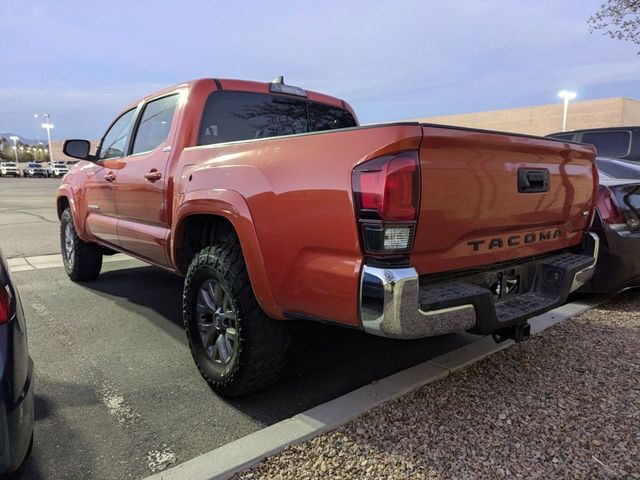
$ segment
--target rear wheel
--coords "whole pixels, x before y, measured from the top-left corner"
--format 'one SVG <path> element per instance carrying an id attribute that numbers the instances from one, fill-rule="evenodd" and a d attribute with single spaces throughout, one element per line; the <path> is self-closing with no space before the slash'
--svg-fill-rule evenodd
<path id="1" fill-rule="evenodd" d="M 69 208 L 66 208 L 61 216 L 60 231 L 61 247 L 64 266 L 67 274 L 74 281 L 84 281 L 93 280 L 98 277 L 102 264 L 102 253 L 99 246 L 85 242 L 79 238 L 75 229 L 71 212 Z"/>
<path id="2" fill-rule="evenodd" d="M 289 344 L 288 326 L 282 322 L 271 319 L 262 311 L 254 296 L 240 247 L 237 243 L 204 248 L 196 255 L 189 268 L 185 281 L 183 299 L 183 313 L 186 331 L 192 355 L 201 374 L 214 391 L 225 396 L 241 396 L 260 390 L 275 382 L 285 366 Z"/>

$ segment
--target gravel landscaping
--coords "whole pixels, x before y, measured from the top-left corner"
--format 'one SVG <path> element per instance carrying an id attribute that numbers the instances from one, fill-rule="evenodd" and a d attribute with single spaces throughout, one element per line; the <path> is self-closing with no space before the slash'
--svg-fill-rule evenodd
<path id="1" fill-rule="evenodd" d="M 607 303 L 580 316 L 552 327 L 522 344 L 515 345 L 446 378 L 372 410 L 341 428 L 289 449 L 236 476 L 236 480 L 261 479 L 407 479 L 440 478 L 472 479 L 485 478 L 640 478 L 640 291 L 623 293 Z"/>

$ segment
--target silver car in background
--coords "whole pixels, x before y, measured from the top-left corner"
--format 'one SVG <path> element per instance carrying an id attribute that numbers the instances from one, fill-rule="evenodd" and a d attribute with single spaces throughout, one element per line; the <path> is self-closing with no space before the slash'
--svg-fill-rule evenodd
<path id="1" fill-rule="evenodd" d="M 34 162 L 29 162 L 24 166 L 23 171 L 23 177 L 39 177 L 43 178 L 47 176 L 47 171 L 40 163 Z"/>

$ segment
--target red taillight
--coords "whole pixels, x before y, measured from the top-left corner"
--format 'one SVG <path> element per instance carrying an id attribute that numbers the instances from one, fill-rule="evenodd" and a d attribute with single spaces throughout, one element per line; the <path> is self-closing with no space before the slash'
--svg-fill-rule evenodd
<path id="1" fill-rule="evenodd" d="M 382 210 L 382 204 L 384 185 L 384 169 L 381 170 L 365 171 L 360 172 L 357 177 L 359 181 L 360 207 L 364 210 L 369 210 L 379 212 Z"/>
<path id="2" fill-rule="evenodd" d="M 415 220 L 417 216 L 418 200 L 418 172 L 417 153 L 410 155 L 401 155 L 394 158 L 388 165 L 385 187 L 384 201 L 382 215 L 383 219 L 387 220 L 402 221 L 408 221 Z"/>
<path id="3" fill-rule="evenodd" d="M 378 158 L 361 164 L 354 171 L 352 180 L 358 214 L 362 218 L 377 218 L 384 221 L 414 221 L 417 216 L 419 189 L 418 154 L 414 151 Z"/>
<path id="4" fill-rule="evenodd" d="M 361 226 L 362 238 L 365 251 L 371 254 L 407 254 L 411 249 L 418 211 L 420 187 L 418 155 L 418 151 L 408 151 L 373 159 L 358 166 L 353 170 L 352 183 L 357 217 Z"/>
<path id="5" fill-rule="evenodd" d="M 9 321 L 11 316 L 10 303 L 10 298 L 8 293 L 5 287 L 0 287 L 0 324 L 3 324 Z"/>
<path id="6" fill-rule="evenodd" d="M 615 225 L 626 224 L 626 220 L 624 215 L 620 208 L 613 192 L 608 187 L 601 187 L 598 194 L 597 203 L 597 210 L 603 222 L 609 225 Z"/>

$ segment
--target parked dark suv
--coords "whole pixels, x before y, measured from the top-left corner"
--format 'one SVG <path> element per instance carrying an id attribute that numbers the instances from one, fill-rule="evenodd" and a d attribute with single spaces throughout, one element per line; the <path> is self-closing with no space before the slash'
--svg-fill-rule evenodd
<path id="1" fill-rule="evenodd" d="M 618 127 L 600 128 L 577 130 L 566 132 L 560 132 L 547 135 L 548 137 L 593 145 L 596 147 L 598 156 L 624 159 L 636 162 L 640 162 L 640 126 L 631 126 L 629 127 Z"/>

